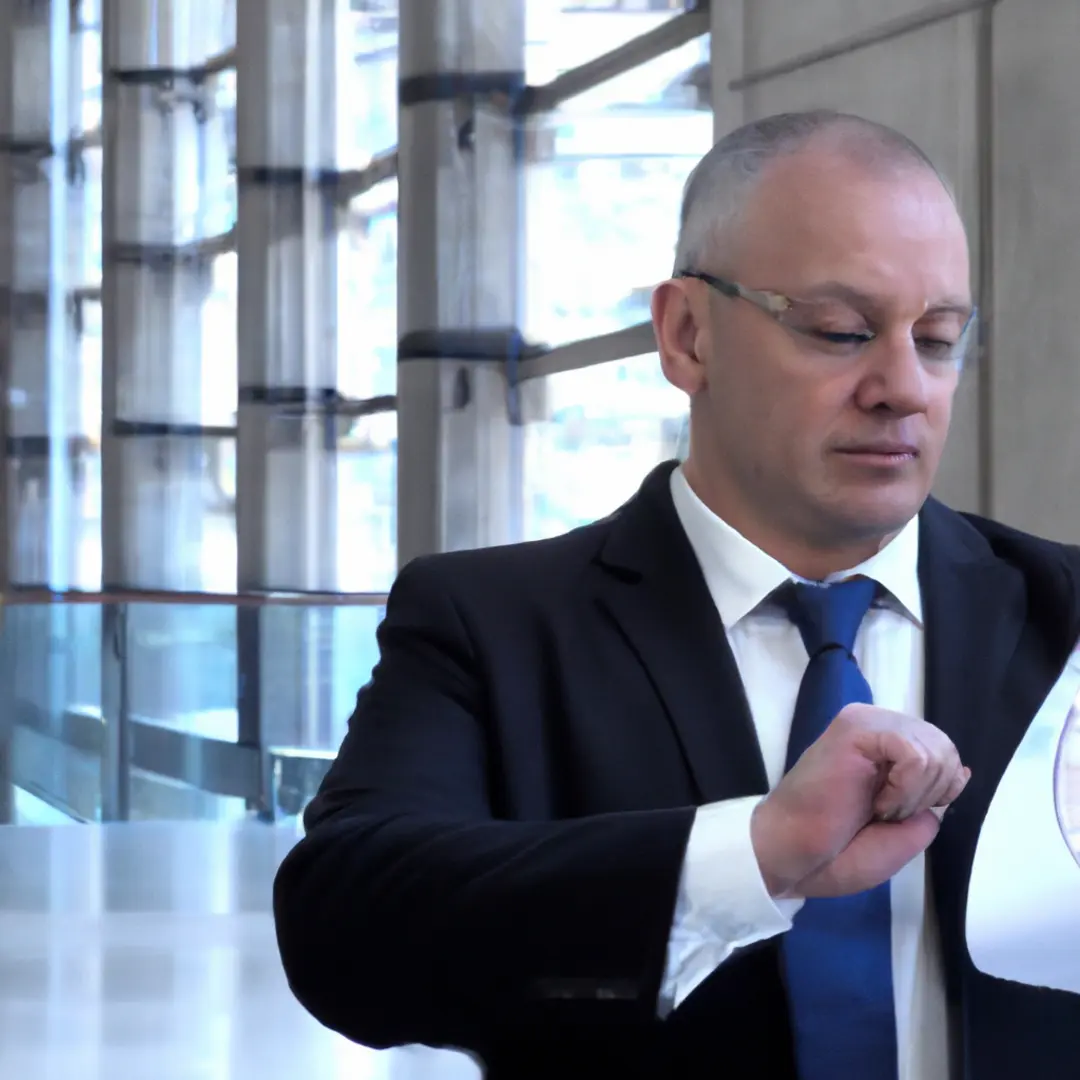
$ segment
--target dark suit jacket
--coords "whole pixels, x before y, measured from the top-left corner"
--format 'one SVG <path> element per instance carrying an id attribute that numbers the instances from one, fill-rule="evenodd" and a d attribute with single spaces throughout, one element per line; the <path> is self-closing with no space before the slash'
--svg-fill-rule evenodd
<path id="1" fill-rule="evenodd" d="M 466 1048 L 485 1060 L 491 1078 L 793 1077 L 791 1036 L 775 941 L 746 950 L 722 966 L 664 1022 L 655 1014 L 684 848 L 697 804 L 766 792 L 766 778 L 743 690 L 720 621 L 669 496 L 670 463 L 650 474 L 640 492 L 613 516 L 554 540 L 419 559 L 401 571 L 378 636 L 382 656 L 359 700 L 340 754 L 306 816 L 307 836 L 285 860 L 275 884 L 275 910 L 283 964 L 296 996 L 323 1024 L 377 1048 L 410 1042 Z M 950 734 L 974 775 L 930 851 L 933 893 L 941 928 L 958 1080 L 1058 1080 L 1080 1070 L 1080 997 L 1006 983 L 976 972 L 964 946 L 965 899 L 978 830 L 1004 769 L 1080 633 L 1080 552 L 930 503 L 922 510 L 920 575 L 926 619 L 926 718 Z"/>

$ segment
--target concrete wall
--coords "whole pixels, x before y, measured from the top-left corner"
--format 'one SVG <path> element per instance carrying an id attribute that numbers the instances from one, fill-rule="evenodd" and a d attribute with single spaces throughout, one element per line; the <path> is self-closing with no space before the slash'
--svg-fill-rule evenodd
<path id="1" fill-rule="evenodd" d="M 857 112 L 900 128 L 921 144 L 953 181 L 972 238 L 977 289 L 986 320 L 984 352 L 967 372 L 959 396 L 951 441 L 937 493 L 957 508 L 979 510 L 1038 533 L 1080 542 L 1080 500 L 1072 495 L 1080 478 L 1080 431 L 1074 423 L 1080 391 L 1080 200 L 1075 194 L 1080 171 L 1080 4 L 1073 0 L 799 0 L 713 0 L 713 82 L 718 134 L 743 120 L 791 108 L 830 106 Z"/>
<path id="2" fill-rule="evenodd" d="M 990 417 L 993 510 L 1002 519 L 1059 539 L 1080 542 L 1080 312 L 1080 4 L 1075 0 L 1004 0 L 995 11 L 993 52 L 995 308 Z"/>

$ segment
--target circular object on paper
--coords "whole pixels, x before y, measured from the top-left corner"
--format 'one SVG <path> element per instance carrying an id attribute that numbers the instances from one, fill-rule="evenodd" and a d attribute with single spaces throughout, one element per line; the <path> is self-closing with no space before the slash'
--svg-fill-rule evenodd
<path id="1" fill-rule="evenodd" d="M 1073 707 L 1058 747 L 1056 770 L 1056 797 L 1058 817 L 1064 835 L 1074 856 L 1080 861 L 1080 709 Z"/>

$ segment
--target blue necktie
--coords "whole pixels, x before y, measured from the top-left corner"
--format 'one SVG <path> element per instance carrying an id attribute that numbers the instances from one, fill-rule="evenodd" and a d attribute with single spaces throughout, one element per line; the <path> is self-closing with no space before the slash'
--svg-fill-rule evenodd
<path id="1" fill-rule="evenodd" d="M 783 950 L 800 1080 L 898 1080 L 897 1040 L 892 972 L 890 887 L 887 881 L 874 889 L 848 897 L 808 899 L 795 918 L 793 929 L 783 938 Z M 798 695 L 789 743 L 786 769 L 790 769 L 806 749 L 819 738 L 842 707 L 855 702 L 872 703 L 872 693 L 852 653 L 857 630 L 874 598 L 876 586 L 870 579 L 858 578 L 827 586 L 791 583 L 776 595 L 801 634 L 810 658 Z"/>

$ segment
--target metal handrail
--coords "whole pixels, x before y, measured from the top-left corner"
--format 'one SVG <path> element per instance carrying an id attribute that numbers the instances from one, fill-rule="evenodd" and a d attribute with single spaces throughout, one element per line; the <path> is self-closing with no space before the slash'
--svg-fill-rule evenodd
<path id="1" fill-rule="evenodd" d="M 41 588 L 10 588 L 0 596 L 0 606 L 71 605 L 167 604 L 178 605 L 228 607 L 382 607 L 387 599 L 387 593 L 273 592 L 252 592 L 220 593 L 189 591 L 149 590 L 118 588 L 95 592 L 76 590 L 53 591 Z"/>

